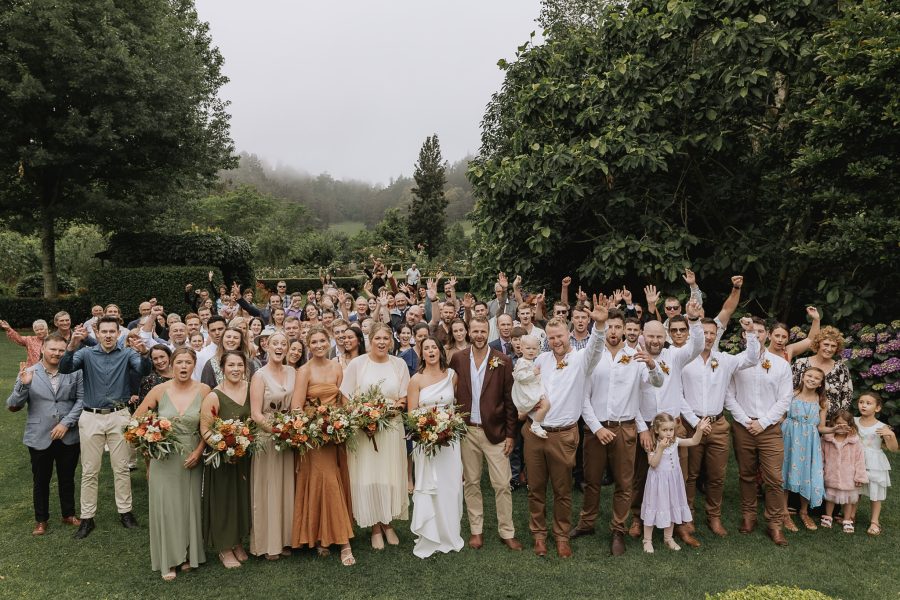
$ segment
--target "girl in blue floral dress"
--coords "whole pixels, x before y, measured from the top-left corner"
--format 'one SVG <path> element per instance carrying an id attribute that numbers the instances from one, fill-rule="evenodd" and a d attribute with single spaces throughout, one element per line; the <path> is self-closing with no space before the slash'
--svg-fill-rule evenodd
<path id="1" fill-rule="evenodd" d="M 833 428 L 826 426 L 826 418 L 828 405 L 824 395 L 824 372 L 816 367 L 809 367 L 801 377 L 800 387 L 796 390 L 785 420 L 781 425 L 784 440 L 783 485 L 785 490 L 801 495 L 800 518 L 806 528 L 813 531 L 818 527 L 808 514 L 808 508 L 820 506 L 824 498 L 824 469 L 820 433 L 831 433 Z M 788 531 L 798 531 L 789 515 L 784 524 Z"/>

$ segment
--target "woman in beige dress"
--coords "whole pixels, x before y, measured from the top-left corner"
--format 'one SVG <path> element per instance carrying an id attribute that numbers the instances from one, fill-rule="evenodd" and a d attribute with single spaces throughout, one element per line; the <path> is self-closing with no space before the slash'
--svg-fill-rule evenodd
<path id="1" fill-rule="evenodd" d="M 393 519 L 408 520 L 407 469 L 407 456 L 402 420 L 399 415 L 394 418 L 394 428 L 379 431 L 374 437 L 375 445 L 364 434 L 356 441 L 355 448 L 349 455 L 349 468 L 353 514 L 359 527 L 372 527 L 371 542 L 374 549 L 384 549 L 385 540 L 393 546 L 400 542 L 390 524 Z M 404 360 L 389 354 L 392 346 L 392 332 L 386 324 L 375 323 L 370 332 L 369 352 L 352 360 L 344 373 L 340 391 L 349 398 L 377 384 L 390 403 L 401 411 L 405 410 L 409 371 Z"/>
<path id="2" fill-rule="evenodd" d="M 277 560 L 280 555 L 289 556 L 290 551 L 294 503 L 294 453 L 276 451 L 271 436 L 271 413 L 290 410 L 296 371 L 283 365 L 289 342 L 285 334 L 279 330 L 268 339 L 268 363 L 253 375 L 250 390 L 251 416 L 261 429 L 259 437 L 262 447 L 252 456 L 251 482 L 252 526 L 250 540 L 250 552 L 255 555 L 265 555 L 268 560 Z"/>

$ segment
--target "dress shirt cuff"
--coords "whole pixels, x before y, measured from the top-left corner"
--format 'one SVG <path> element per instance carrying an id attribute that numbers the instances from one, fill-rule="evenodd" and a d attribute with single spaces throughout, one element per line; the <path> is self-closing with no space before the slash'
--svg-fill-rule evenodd
<path id="1" fill-rule="evenodd" d="M 760 425 L 764 430 L 766 429 L 773 424 L 768 418 L 760 418 L 758 419 L 757 419 Z"/>
<path id="2" fill-rule="evenodd" d="M 700 420 L 693 412 L 689 413 L 682 413 L 682 417 L 685 418 L 692 428 L 696 428 L 696 427 Z"/>
<path id="3" fill-rule="evenodd" d="M 639 415 L 637 419 L 636 418 L 636 423 L 637 433 L 639 434 L 644 432 L 648 430 L 646 423 Z"/>

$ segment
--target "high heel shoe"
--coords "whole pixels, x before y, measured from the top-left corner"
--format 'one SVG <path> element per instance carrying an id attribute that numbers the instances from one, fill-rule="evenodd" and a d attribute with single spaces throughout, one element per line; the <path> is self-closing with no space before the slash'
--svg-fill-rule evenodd
<path id="1" fill-rule="evenodd" d="M 352 553 L 352 548 L 345 548 L 340 551 L 340 556 L 341 562 L 343 566 L 351 566 L 356 564 L 356 561 Z"/>

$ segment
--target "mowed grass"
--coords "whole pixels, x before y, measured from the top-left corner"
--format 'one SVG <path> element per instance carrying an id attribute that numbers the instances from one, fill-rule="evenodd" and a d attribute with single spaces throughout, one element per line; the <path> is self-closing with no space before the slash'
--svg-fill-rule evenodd
<path id="1" fill-rule="evenodd" d="M 329 231 L 343 233 L 351 237 L 365 228 L 365 223 L 358 221 L 341 221 L 343 222 L 332 223 L 328 228 Z"/>
<path id="2" fill-rule="evenodd" d="M 776 549 L 760 531 L 746 537 L 737 534 L 738 504 L 734 464 L 729 467 L 725 521 L 734 534 L 723 540 L 716 539 L 699 523 L 700 549 L 669 552 L 658 541 L 656 555 L 642 555 L 639 543 L 629 540 L 626 556 L 614 559 L 608 555 L 609 534 L 601 526 L 596 536 L 574 540 L 574 559 L 560 561 L 553 551 L 543 561 L 531 553 L 525 490 L 514 493 L 517 536 L 526 544 L 526 552 L 512 553 L 501 546 L 495 535 L 492 494 L 485 480 L 486 542 L 484 549 L 420 560 L 412 555 L 413 538 L 404 522 L 397 526 L 402 545 L 376 553 L 368 546 L 366 533 L 359 530 L 353 544 L 358 563 L 353 569 L 340 566 L 337 556 L 318 560 L 311 551 L 298 551 L 290 558 L 275 562 L 253 559 L 239 570 L 226 571 L 214 555 L 199 569 L 166 584 L 150 568 L 147 523 L 147 487 L 141 468 L 133 474 L 134 511 L 142 527 L 128 532 L 119 525 L 114 506 L 111 475 L 106 465 L 100 481 L 98 528 L 84 541 L 73 540 L 71 528 L 60 526 L 55 487 L 51 492 L 51 527 L 46 537 L 32 538 L 31 469 L 26 448 L 20 443 L 25 414 L 2 411 L 0 422 L 0 558 L 0 598 L 42 599 L 64 594 L 66 598 L 214 598 L 224 596 L 274 598 L 638 598 L 695 599 L 711 593 L 758 584 L 777 584 L 816 589 L 838 598 L 875 600 L 900 597 L 896 551 L 900 541 L 897 491 L 891 490 L 882 517 L 885 532 L 878 539 L 864 535 L 870 510 L 865 502 L 860 509 L 859 532 L 851 537 L 836 530 L 789 534 L 790 547 Z M 7 395 L 25 351 L 0 337 L 0 390 Z M 610 489 L 603 496 L 601 521 L 609 521 Z M 573 510 L 580 508 L 581 494 L 575 493 Z M 468 539 L 468 528 L 464 518 L 463 537 Z M 896 457 L 891 458 L 895 469 L 900 465 Z"/>

